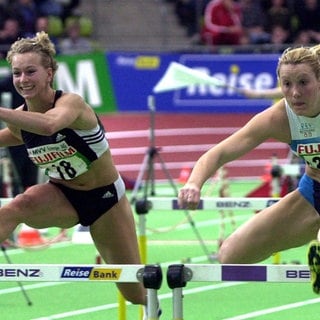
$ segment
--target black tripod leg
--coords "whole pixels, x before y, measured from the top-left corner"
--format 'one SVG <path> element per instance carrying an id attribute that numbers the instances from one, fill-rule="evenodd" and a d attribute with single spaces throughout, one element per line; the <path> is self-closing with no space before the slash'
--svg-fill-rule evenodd
<path id="1" fill-rule="evenodd" d="M 165 174 L 167 179 L 171 186 L 174 191 L 174 195 L 177 196 L 178 196 L 178 190 L 169 171 L 166 167 L 165 163 L 160 154 L 157 152 L 156 154 L 160 162 L 162 169 Z"/>
<path id="2" fill-rule="evenodd" d="M 17 283 L 19 286 L 25 298 L 28 305 L 31 306 L 32 304 L 32 303 L 23 286 L 21 282 L 17 281 Z M 5 247 L 3 246 L 5 245 L 1 245 L 1 249 L 6 259 L 9 264 L 12 264 L 11 260 L 8 255 Z"/>
<path id="3" fill-rule="evenodd" d="M 134 204 L 137 199 L 137 194 L 142 184 L 142 180 L 145 173 L 147 174 L 145 184 L 145 186 L 144 191 L 145 189 L 144 195 L 145 199 L 148 195 L 147 192 L 149 184 L 151 184 L 151 195 L 153 196 L 155 195 L 154 174 L 154 157 L 157 153 L 157 149 L 152 147 L 150 147 L 144 157 L 141 168 L 139 172 L 138 176 L 133 189 L 131 199 L 131 204 Z"/>
<path id="4" fill-rule="evenodd" d="M 142 180 L 145 173 L 148 168 L 148 165 L 150 161 L 149 158 L 150 157 L 149 152 L 145 154 L 140 170 L 136 181 L 132 192 L 131 199 L 131 204 L 134 204 L 137 199 L 137 195 L 140 188 L 142 184 Z"/>
<path id="5" fill-rule="evenodd" d="M 212 259 L 212 255 L 208 249 L 197 228 L 193 219 L 188 210 L 183 210 L 197 238 L 209 261 L 213 260 Z M 172 177 L 170 173 L 166 167 L 165 163 L 159 153 L 157 151 L 156 155 L 157 155 L 162 167 L 162 169 L 174 191 L 175 196 L 177 197 L 178 195 L 178 189 L 174 182 Z"/>
<path id="6" fill-rule="evenodd" d="M 157 149 L 154 147 L 150 148 L 149 149 L 149 153 L 148 166 L 147 179 L 148 185 L 150 182 L 151 186 L 150 196 L 155 196 L 155 182 L 154 163 L 154 158 L 157 153 Z M 147 196 L 147 190 L 145 193 L 145 196 Z"/>

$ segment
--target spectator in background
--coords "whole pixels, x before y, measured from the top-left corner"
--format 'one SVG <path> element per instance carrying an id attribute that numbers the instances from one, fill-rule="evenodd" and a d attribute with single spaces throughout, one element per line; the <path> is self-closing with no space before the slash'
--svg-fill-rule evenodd
<path id="1" fill-rule="evenodd" d="M 239 4 L 232 0 L 211 0 L 205 8 L 203 27 L 201 31 L 201 38 L 203 43 L 209 45 L 237 45 L 242 44 L 243 34 L 243 28 L 241 20 L 241 9 Z"/>
<path id="2" fill-rule="evenodd" d="M 271 37 L 270 42 L 273 46 L 273 52 L 277 52 L 282 53 L 282 51 L 289 45 L 287 44 L 291 42 L 290 36 L 290 33 L 288 29 L 286 29 L 281 25 L 274 25 L 271 30 Z"/>
<path id="3" fill-rule="evenodd" d="M 28 37 L 33 35 L 35 31 L 35 25 L 36 18 L 38 14 L 38 10 L 33 0 L 18 0 L 14 1 L 11 1 L 8 7 L 8 11 L 11 16 L 15 17 L 19 20 L 20 24 L 21 32 L 21 36 Z M 16 40 L 15 38 L 14 41 Z"/>
<path id="4" fill-rule="evenodd" d="M 80 5 L 81 1 L 79 0 L 34 0 L 38 8 L 41 15 L 53 16 L 61 18 L 62 21 L 65 22 L 67 18 L 74 15 L 74 10 Z"/>
<path id="5" fill-rule="evenodd" d="M 9 49 L 12 43 L 16 41 L 18 38 L 22 36 L 21 32 L 20 31 L 20 24 L 18 19 L 14 17 L 8 17 L 4 22 L 3 28 L 0 32 L 0 58 L 3 59 L 6 57 L 7 52 Z"/>
<path id="6" fill-rule="evenodd" d="M 259 44 L 268 43 L 270 40 L 270 34 L 266 32 L 264 27 L 266 22 L 266 18 L 260 1 L 250 0 L 241 0 L 240 5 L 241 3 L 242 17 L 242 25 L 247 36 L 249 40 L 250 44 Z"/>
<path id="7" fill-rule="evenodd" d="M 39 16 L 38 16 L 35 22 L 35 32 L 39 32 L 43 31 L 47 33 L 48 33 L 49 29 L 49 17 L 45 15 L 41 15 Z M 51 37 L 50 38 L 51 40 Z"/>
<path id="8" fill-rule="evenodd" d="M 54 16 L 58 17 L 62 17 L 63 9 L 62 4 L 59 2 L 61 1 L 53 0 L 34 0 L 37 7 L 40 15 Z"/>
<path id="9" fill-rule="evenodd" d="M 283 30 L 284 29 L 288 31 L 289 30 L 291 30 L 291 13 L 287 5 L 285 0 L 272 0 L 270 8 L 267 10 L 266 19 L 266 30 L 271 33 L 272 33 L 273 27 L 276 26 L 281 26 Z"/>
<path id="10" fill-rule="evenodd" d="M 71 19 L 69 24 L 67 24 L 66 29 L 66 37 L 61 40 L 59 45 L 60 49 L 60 53 L 68 55 L 88 53 L 93 51 L 93 47 L 91 42 L 88 38 L 81 36 L 81 27 L 78 19 L 76 17 L 75 19 Z"/>
<path id="11" fill-rule="evenodd" d="M 26 149 L 24 145 L 18 146 L 12 146 L 7 148 L 8 153 L 13 165 L 13 196 L 14 196 L 24 191 L 29 187 L 36 184 L 38 179 L 38 169 L 32 162 L 29 158 Z M 12 74 L 0 79 L 0 97 L 2 98 L 2 93 L 9 93 L 11 97 L 10 101 L 10 107 L 14 109 L 18 107 L 24 103 L 23 99 L 17 92 L 14 87 L 13 82 Z M 2 106 L 4 103 L 1 98 Z"/>
<path id="12" fill-rule="evenodd" d="M 61 18 L 64 23 L 68 17 L 75 16 L 75 11 L 79 6 L 81 2 L 80 0 L 55 0 L 61 3 L 62 7 L 62 11 Z"/>
<path id="13" fill-rule="evenodd" d="M 7 6 L 3 3 L 1 3 L 0 6 L 0 30 L 3 29 L 4 25 L 4 21 L 8 18 Z"/>
<path id="14" fill-rule="evenodd" d="M 312 42 L 319 42 L 320 36 L 320 8 L 319 1 L 315 0 L 294 0 L 294 9 L 295 15 L 298 21 L 298 27 L 299 31 L 304 31 L 308 32 Z"/>
<path id="15" fill-rule="evenodd" d="M 50 34 L 49 25 L 49 17 L 45 15 L 42 15 L 38 16 L 35 22 L 35 33 L 43 31 L 50 35 L 50 40 L 53 42 L 56 47 L 56 53 L 59 54 L 60 52 L 59 45 L 57 37 L 54 36 Z"/>
<path id="16" fill-rule="evenodd" d="M 186 28 L 187 32 L 187 36 L 191 37 L 199 33 L 200 22 L 200 18 L 203 16 L 205 7 L 209 0 L 205 0 L 199 3 L 197 0 L 176 0 L 175 3 L 175 14 L 177 15 L 179 23 Z"/>
<path id="17" fill-rule="evenodd" d="M 308 46 L 312 43 L 312 39 L 310 34 L 309 32 L 305 30 L 300 30 L 302 31 L 298 31 L 298 32 L 293 38 L 293 44 L 296 46 Z"/>

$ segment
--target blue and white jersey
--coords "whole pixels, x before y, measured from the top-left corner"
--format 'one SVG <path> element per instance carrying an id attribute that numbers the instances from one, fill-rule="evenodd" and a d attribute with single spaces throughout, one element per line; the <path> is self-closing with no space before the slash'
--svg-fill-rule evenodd
<path id="1" fill-rule="evenodd" d="M 294 154 L 305 160 L 306 163 L 311 167 L 315 168 L 320 169 L 320 114 L 312 118 L 309 117 L 299 116 L 294 113 L 286 101 L 285 104 L 289 122 L 291 135 L 292 139 L 289 145 Z"/>
<path id="2" fill-rule="evenodd" d="M 89 170 L 89 168 L 92 162 L 99 158 L 105 151 L 109 149 L 109 145 L 104 133 L 104 129 L 99 122 L 96 127 L 90 130 L 77 130 L 66 128 L 59 131 L 50 136 L 45 136 L 21 130 L 22 137 L 27 149 L 28 155 L 35 165 L 44 170 L 46 175 L 53 178 L 67 180 L 73 179 Z M 57 91 L 55 101 L 61 96 L 62 91 Z M 23 109 L 27 110 L 26 103 Z"/>

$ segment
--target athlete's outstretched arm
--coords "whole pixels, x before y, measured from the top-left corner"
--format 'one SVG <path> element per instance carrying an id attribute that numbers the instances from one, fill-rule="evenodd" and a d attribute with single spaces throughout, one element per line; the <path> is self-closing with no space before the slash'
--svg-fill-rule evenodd
<path id="1" fill-rule="evenodd" d="M 23 144 L 23 142 L 16 136 L 15 136 L 7 127 L 0 130 L 0 147 L 14 146 Z"/>
<path id="2" fill-rule="evenodd" d="M 269 138 L 273 138 L 283 142 L 289 142 L 290 138 L 289 131 L 284 109 L 284 101 L 281 100 L 270 108 L 258 114 L 249 121 L 246 125 L 236 132 L 204 153 L 197 161 L 185 186 L 180 190 L 178 198 L 181 207 L 187 207 L 190 209 L 196 208 L 200 199 L 200 192 L 203 185 L 208 179 L 214 175 L 219 168 L 227 163 L 236 159 L 244 155 Z"/>

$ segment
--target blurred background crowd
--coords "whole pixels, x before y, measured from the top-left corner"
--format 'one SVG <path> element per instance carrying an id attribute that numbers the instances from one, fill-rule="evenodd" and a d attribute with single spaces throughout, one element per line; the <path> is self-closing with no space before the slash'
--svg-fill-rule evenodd
<path id="1" fill-rule="evenodd" d="M 89 40 L 92 32 L 92 21 L 86 17 L 81 16 L 77 10 L 80 4 L 80 0 L 2 0 L 0 3 L 0 58 L 4 59 L 10 46 L 17 38 L 24 37 L 32 37 L 37 31 L 46 31 L 56 45 L 57 52 L 62 54 L 85 53 L 92 51 L 92 42 Z"/>
<path id="2" fill-rule="evenodd" d="M 47 32 L 56 45 L 58 53 L 65 54 L 85 53 L 93 51 L 99 46 L 104 50 L 109 48 L 126 49 L 133 43 L 140 49 L 152 43 L 147 36 L 154 39 L 159 45 L 168 44 L 168 48 L 173 48 L 179 39 L 173 38 L 173 46 L 170 42 L 170 36 L 175 32 L 170 21 L 168 11 L 172 11 L 178 26 L 183 30 L 188 41 L 188 50 L 213 50 L 221 46 L 228 46 L 228 51 L 265 52 L 282 52 L 288 44 L 308 45 L 320 42 L 320 0 L 147 0 L 133 1 L 97 0 L 84 2 L 80 0 L 0 0 L 0 58 L 5 57 L 7 51 L 13 41 L 19 37 L 32 36 L 35 32 L 43 30 Z M 153 42 L 150 49 L 157 47 Z M 158 23 L 159 29 L 154 28 Z M 144 6 L 145 11 L 140 12 Z"/>
<path id="3" fill-rule="evenodd" d="M 185 29 L 187 34 L 196 44 L 208 46 L 231 45 L 255 45 L 272 44 L 281 51 L 284 44 L 293 44 L 306 45 L 314 43 L 319 43 L 320 37 L 320 6 L 318 0 L 203 0 L 166 0 L 175 6 L 175 13 L 179 22 Z"/>

